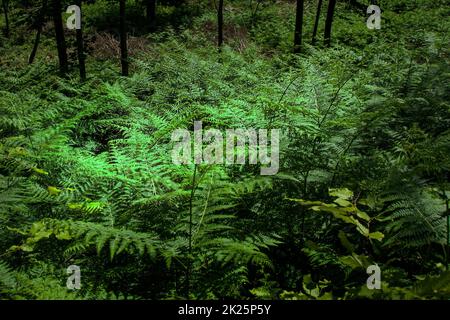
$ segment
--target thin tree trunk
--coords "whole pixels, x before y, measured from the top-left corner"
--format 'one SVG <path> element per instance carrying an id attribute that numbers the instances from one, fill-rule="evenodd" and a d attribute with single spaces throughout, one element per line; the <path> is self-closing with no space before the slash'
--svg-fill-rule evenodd
<path id="1" fill-rule="evenodd" d="M 30 54 L 28 63 L 31 64 L 33 63 L 37 52 L 38 46 L 40 41 L 40 37 L 42 29 L 41 27 L 38 27 L 34 43 L 33 48 Z"/>
<path id="2" fill-rule="evenodd" d="M 29 60 L 29 64 L 32 64 L 35 58 L 40 40 L 40 35 L 41 35 L 45 17 L 47 9 L 47 0 L 43 0 L 42 5 L 41 11 L 40 11 L 37 23 L 37 31 L 32 51 L 30 54 Z"/>
<path id="3" fill-rule="evenodd" d="M 64 74 L 68 72 L 68 61 L 64 33 L 62 17 L 61 12 L 61 0 L 53 0 L 53 6 L 52 11 L 53 15 L 53 19 L 55 30 L 56 41 L 59 61 L 60 73 Z"/>
<path id="4" fill-rule="evenodd" d="M 301 51 L 302 39 L 303 16 L 304 10 L 304 0 L 297 0 L 296 11 L 296 21 L 295 25 L 294 42 L 294 53 L 300 53 Z"/>
<path id="5" fill-rule="evenodd" d="M 2 0 L 2 5 L 4 13 L 5 21 L 5 26 L 4 33 L 7 38 L 9 38 L 9 32 L 10 34 L 9 25 L 8 8 L 8 0 Z"/>
<path id="6" fill-rule="evenodd" d="M 329 47 L 331 44 L 331 34 L 333 18 L 336 2 L 336 0 L 329 0 L 327 15 L 325 25 L 324 39 L 325 45 Z"/>
<path id="7" fill-rule="evenodd" d="M 221 49 L 221 47 L 223 43 L 223 2 L 224 2 L 223 0 L 219 0 L 218 13 L 218 42 L 219 52 Z"/>
<path id="8" fill-rule="evenodd" d="M 156 0 L 147 0 L 146 13 L 146 17 L 149 25 L 152 30 L 155 26 L 156 12 Z"/>
<path id="9" fill-rule="evenodd" d="M 319 0 L 315 19 L 313 32 L 312 39 L 312 45 L 315 45 L 318 28 L 320 17 L 322 5 L 322 0 Z"/>
<path id="10" fill-rule="evenodd" d="M 127 33 L 126 29 L 125 12 L 125 0 L 120 0 L 120 42 L 121 60 L 122 76 L 128 76 L 129 74 L 128 58 L 127 43 Z"/>
<path id="11" fill-rule="evenodd" d="M 81 28 L 76 30 L 76 31 L 77 53 L 78 57 L 80 76 L 80 77 L 83 82 L 86 78 L 85 56 L 84 49 L 83 39 L 82 26 L 82 22 L 81 20 L 80 23 Z M 80 0 L 76 0 L 76 5 L 78 5 L 80 9 L 80 13 L 81 11 L 82 1 Z M 80 18 L 82 21 L 82 16 L 81 14 Z"/>

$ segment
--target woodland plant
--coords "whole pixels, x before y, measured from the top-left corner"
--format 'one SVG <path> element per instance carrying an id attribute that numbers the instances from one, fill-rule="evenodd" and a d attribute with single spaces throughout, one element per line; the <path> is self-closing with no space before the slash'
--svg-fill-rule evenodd
<path id="1" fill-rule="evenodd" d="M 34 63 L 27 64 L 35 41 L 34 22 L 43 2 L 30 0 L 28 6 L 10 2 L 8 36 L 0 34 L 0 299 L 424 299 L 446 299 L 450 298 L 449 251 L 450 217 L 450 125 L 448 43 L 448 10 L 443 1 L 377 1 L 382 10 L 381 30 L 368 30 L 365 24 L 366 16 L 347 0 L 336 5 L 329 49 L 322 42 L 327 11 L 324 1 L 315 45 L 310 45 L 318 2 L 305 0 L 302 50 L 293 54 L 295 3 L 279 1 L 224 1 L 223 42 L 218 51 L 216 23 L 218 9 L 208 1 L 158 1 L 154 25 L 149 25 L 142 2 L 126 1 L 126 24 L 130 48 L 128 76 L 120 76 L 119 6 L 106 0 L 83 1 L 83 30 L 86 59 L 86 80 L 79 79 L 75 32 L 65 31 L 68 52 L 67 73 L 58 73 L 54 27 L 47 13 Z M 260 176 L 260 164 L 173 164 L 171 134 L 176 130 L 194 130 L 194 121 L 202 121 L 204 129 L 280 129 L 280 166 L 276 175 Z M 82 276 L 81 290 L 66 289 L 67 266 L 80 265 Z M 381 267 L 381 290 L 368 290 L 366 269 L 371 265 Z M 102 56 L 103 39 L 110 39 L 117 53 Z"/>

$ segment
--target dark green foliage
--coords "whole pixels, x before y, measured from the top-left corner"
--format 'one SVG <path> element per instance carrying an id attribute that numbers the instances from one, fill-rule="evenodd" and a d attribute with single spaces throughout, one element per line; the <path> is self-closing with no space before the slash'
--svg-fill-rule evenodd
<path id="1" fill-rule="evenodd" d="M 159 1 L 150 24 L 145 14 L 147 1 L 125 1 L 128 57 L 120 56 L 118 1 L 98 0 L 83 3 L 83 38 L 86 50 L 87 79 L 80 83 L 77 68 L 69 69 L 63 79 L 57 73 L 57 51 L 52 24 L 43 25 L 34 64 L 27 65 L 35 37 L 25 29 L 38 27 L 28 18 L 38 16 L 43 1 L 31 1 L 28 7 L 9 2 L 10 38 L 0 35 L 0 299 L 8 299 L 416 299 L 449 299 L 449 273 L 450 125 L 448 9 L 443 1 L 378 1 L 382 11 L 382 30 L 369 30 L 365 24 L 366 14 L 349 1 L 337 2 L 333 16 L 331 49 L 322 47 L 328 2 L 323 1 L 321 13 L 316 17 L 317 1 L 304 2 L 302 39 L 318 38 L 314 47 L 303 41 L 300 55 L 291 53 L 295 30 L 295 1 L 223 1 L 223 42 L 217 51 L 217 8 L 209 1 Z M 171 133 L 178 128 L 193 130 L 193 122 L 202 120 L 203 129 L 281 128 L 279 174 L 272 176 L 260 176 L 260 165 L 175 165 L 172 161 Z M 368 290 L 366 268 L 376 263 L 382 269 L 382 290 Z M 67 266 L 81 266 L 82 289 L 74 292 L 66 288 Z M 75 33 L 65 29 L 69 65 L 76 66 Z M 129 77 L 120 77 L 120 57 L 129 61 Z M 365 7 L 370 1 L 358 1 Z"/>

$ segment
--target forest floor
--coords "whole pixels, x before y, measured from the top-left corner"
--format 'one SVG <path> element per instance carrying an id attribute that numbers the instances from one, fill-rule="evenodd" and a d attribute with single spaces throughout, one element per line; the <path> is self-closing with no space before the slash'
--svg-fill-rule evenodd
<path id="1" fill-rule="evenodd" d="M 31 25 L 39 4 L 28 8 L 12 5 L 10 13 L 10 37 L 0 36 L 0 294 L 11 299 L 216 299 L 220 298 L 261 299 L 440 299 L 450 297 L 449 248 L 450 151 L 449 56 L 449 8 L 445 1 L 378 1 L 382 10 L 380 30 L 370 30 L 365 23 L 369 15 L 345 3 L 339 3 L 335 12 L 330 49 L 323 45 L 324 3 L 315 47 L 311 43 L 317 1 L 306 1 L 302 53 L 293 55 L 295 1 L 266 1 L 257 6 L 253 1 L 224 1 L 224 46 L 217 50 L 216 9 L 210 1 L 189 1 L 179 6 L 158 4 L 156 30 L 149 31 L 140 1 L 127 1 L 127 16 L 130 77 L 120 76 L 120 49 L 118 37 L 118 5 L 105 0 L 83 5 L 84 33 L 87 55 L 87 81 L 79 80 L 74 31 L 66 30 L 70 70 L 64 77 L 59 74 L 53 25 L 50 20 L 44 26 L 35 62 L 27 63 L 36 34 Z M 238 165 L 215 164 L 181 165 L 173 163 L 173 132 L 178 129 L 194 130 L 194 121 L 202 121 L 203 129 L 256 129 L 280 129 L 279 166 L 275 175 L 261 176 L 261 163 Z M 65 287 L 69 265 L 81 266 L 83 289 L 72 291 Z M 366 284 L 369 266 L 379 266 L 383 276 L 380 290 L 369 290 Z"/>

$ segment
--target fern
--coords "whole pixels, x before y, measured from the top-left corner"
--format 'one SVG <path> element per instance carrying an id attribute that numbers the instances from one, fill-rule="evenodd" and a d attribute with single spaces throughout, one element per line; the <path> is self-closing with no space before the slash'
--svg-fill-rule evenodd
<path id="1" fill-rule="evenodd" d="M 28 251 L 33 250 L 36 244 L 43 239 L 53 236 L 60 240 L 77 240 L 82 242 L 67 248 L 66 253 L 78 253 L 78 250 L 84 250 L 90 246 L 95 246 L 99 255 L 105 246 L 109 246 L 111 260 L 117 255 L 124 251 L 129 253 L 142 255 L 147 252 L 151 257 L 155 257 L 158 244 L 158 240 L 154 234 L 145 233 L 137 233 L 130 230 L 126 230 L 109 227 L 93 223 L 81 221 L 71 221 L 69 220 L 63 221 L 52 219 L 45 219 L 38 222 L 35 222 L 27 232 L 23 232 L 27 237 L 23 244 L 10 248 L 13 250 L 21 250 Z"/>
<path id="2" fill-rule="evenodd" d="M 387 219 L 389 222 L 386 229 L 389 233 L 389 237 L 385 244 L 386 246 L 401 247 L 420 247 L 432 243 L 444 244 L 446 240 L 446 221 L 442 214 L 445 210 L 444 204 L 427 192 L 422 193 L 399 195 L 391 200 L 385 213 L 389 215 Z"/>

